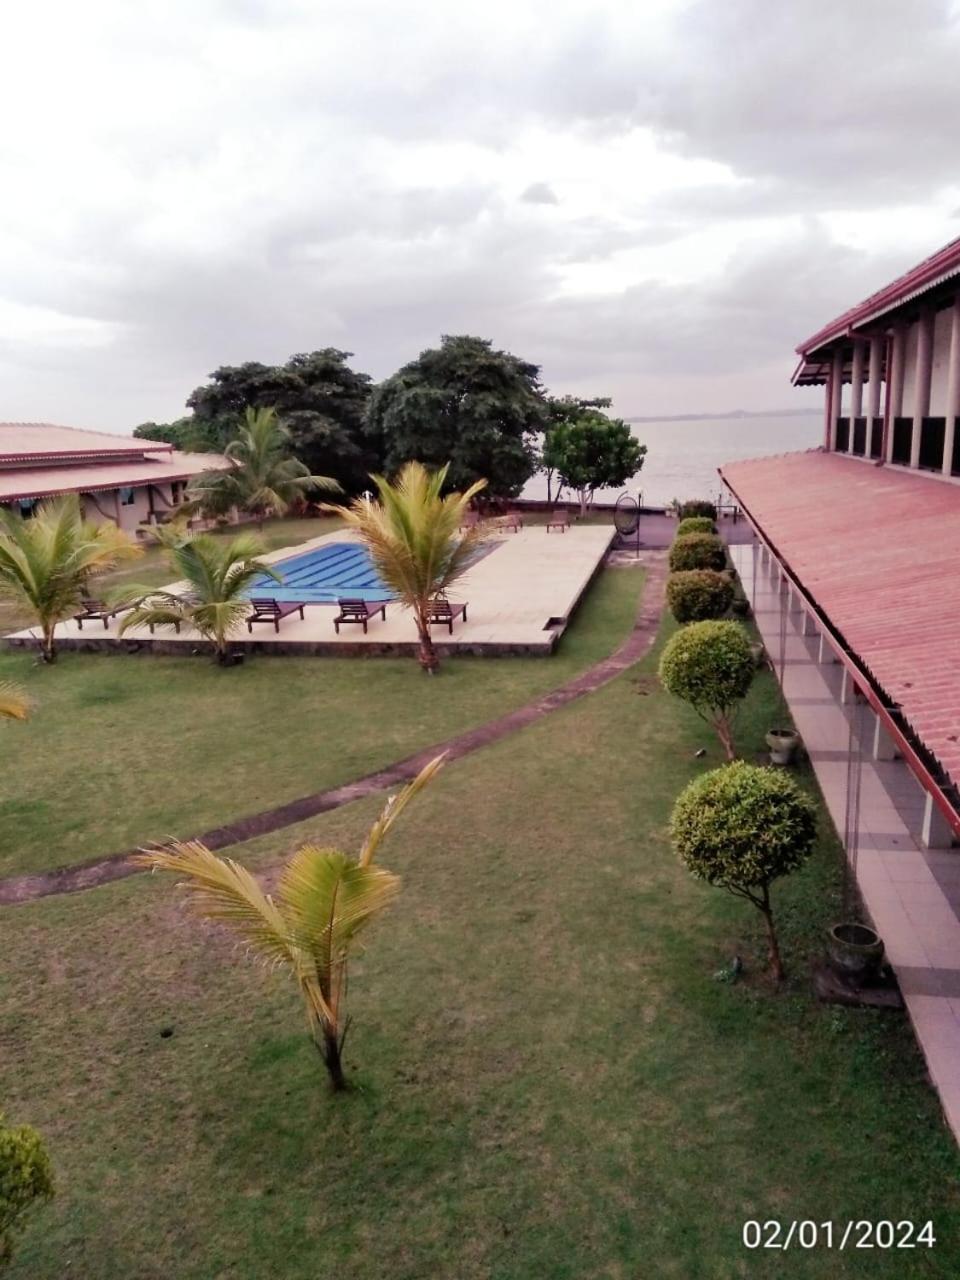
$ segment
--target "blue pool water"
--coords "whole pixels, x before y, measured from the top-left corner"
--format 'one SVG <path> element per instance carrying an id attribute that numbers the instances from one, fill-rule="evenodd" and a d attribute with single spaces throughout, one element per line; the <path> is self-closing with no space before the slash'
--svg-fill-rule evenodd
<path id="1" fill-rule="evenodd" d="M 368 552 L 364 547 L 353 543 L 329 543 L 273 564 L 274 570 L 281 575 L 282 582 L 276 582 L 264 575 L 255 580 L 249 590 L 249 596 L 268 596 L 283 601 L 295 600 L 311 603 L 336 603 L 337 597 L 346 596 L 372 601 L 387 601 L 393 598 L 378 576 Z"/>

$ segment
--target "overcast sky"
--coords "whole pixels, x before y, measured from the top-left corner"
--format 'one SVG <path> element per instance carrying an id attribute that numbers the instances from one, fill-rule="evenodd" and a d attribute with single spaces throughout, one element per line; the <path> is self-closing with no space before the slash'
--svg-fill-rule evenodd
<path id="1" fill-rule="evenodd" d="M 354 364 L 379 379 L 447 332 L 474 332 L 541 364 L 546 385 L 558 392 L 613 395 L 622 415 L 800 405 L 813 394 L 789 388 L 793 348 L 808 332 L 960 232 L 960 18 L 956 5 L 925 0 L 625 0 L 347 0 L 53 0 L 5 7 L 0 113 L 0 420 L 46 420 L 120 430 L 181 415 L 185 396 L 218 364 L 278 360 L 329 344 L 356 352 Z"/>

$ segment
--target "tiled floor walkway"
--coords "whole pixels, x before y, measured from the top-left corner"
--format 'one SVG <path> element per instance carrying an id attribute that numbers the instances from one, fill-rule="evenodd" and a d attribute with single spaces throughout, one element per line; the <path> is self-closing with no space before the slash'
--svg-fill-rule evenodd
<path id="1" fill-rule="evenodd" d="M 729 548 L 749 599 L 752 595 L 756 621 L 813 765 L 836 828 L 844 836 L 868 913 L 882 937 L 949 1123 L 960 1141 L 960 849 L 924 849 L 920 838 L 925 795 L 902 759 L 874 760 L 875 713 L 862 701 L 842 703 L 842 667 L 833 661 L 820 662 L 819 636 L 802 634 L 802 613 L 788 611 L 771 570 L 761 563 L 757 547 L 746 545 Z M 863 744 L 858 814 L 856 802 L 856 769 L 850 768 L 850 747 L 857 755 L 857 739 Z"/>

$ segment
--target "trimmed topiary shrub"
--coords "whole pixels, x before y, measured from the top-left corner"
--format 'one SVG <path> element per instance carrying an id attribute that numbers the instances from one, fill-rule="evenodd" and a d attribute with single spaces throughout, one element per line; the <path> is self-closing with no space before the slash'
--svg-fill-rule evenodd
<path id="1" fill-rule="evenodd" d="M 691 570 L 670 574 L 666 588 L 666 598 L 672 613 L 677 622 L 682 624 L 721 617 L 729 611 L 734 598 L 734 588 L 727 575 L 713 570 Z"/>
<path id="2" fill-rule="evenodd" d="M 682 791 L 675 804 L 669 829 L 675 849 L 689 871 L 695 876 L 752 902 L 763 914 L 767 928 L 771 974 L 779 982 L 785 976 L 772 914 L 769 889 L 773 881 L 796 870 L 811 854 L 816 838 L 816 811 L 810 799 L 785 772 L 776 769 L 737 762 L 711 771 L 692 782 Z"/>
<path id="3" fill-rule="evenodd" d="M 716 730 L 728 760 L 734 760 L 733 721 L 737 707 L 749 689 L 756 667 L 746 631 L 734 621 L 694 621 L 676 633 L 665 646 L 659 664 L 660 679 L 668 691 L 688 702 L 700 716 Z"/>
<path id="4" fill-rule="evenodd" d="M 5 1268 L 12 1256 L 15 1233 L 22 1228 L 24 1216 L 33 1205 L 50 1199 L 54 1193 L 52 1171 L 49 1159 L 39 1134 L 29 1126 L 10 1127 L 5 1124 L 3 1113 L 0 1111 L 0 1271 Z"/>
<path id="5" fill-rule="evenodd" d="M 681 520 L 691 517 L 706 517 L 713 521 L 717 519 L 717 510 L 715 504 L 709 501 L 701 500 L 690 500 L 680 504 L 678 514 Z"/>
<path id="6" fill-rule="evenodd" d="M 726 556 L 723 542 L 717 535 L 706 533 L 691 533 L 676 537 L 669 551 L 669 567 L 673 572 L 697 569 L 723 570 L 726 565 Z"/>
<path id="7" fill-rule="evenodd" d="M 694 533 L 716 533 L 716 525 L 711 518 L 704 516 L 694 516 L 681 519 L 678 525 L 676 536 L 682 536 Z"/>

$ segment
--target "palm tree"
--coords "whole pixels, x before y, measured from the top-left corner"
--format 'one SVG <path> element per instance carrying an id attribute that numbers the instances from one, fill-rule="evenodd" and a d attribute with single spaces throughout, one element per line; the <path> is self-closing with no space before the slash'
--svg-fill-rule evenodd
<path id="1" fill-rule="evenodd" d="M 430 602 L 460 577 L 471 564 L 476 548 L 488 536 L 480 525 L 460 533 L 468 506 L 475 495 L 485 487 L 486 480 L 477 481 L 465 492 L 440 496 L 450 464 L 431 474 L 419 461 L 405 463 L 394 484 L 378 474 L 372 477 L 380 496 L 379 505 L 365 498 L 356 499 L 349 507 L 325 505 L 325 509 L 335 512 L 356 530 L 369 551 L 382 581 L 414 615 L 419 637 L 419 663 L 431 675 L 440 665 L 428 624 Z"/>
<path id="2" fill-rule="evenodd" d="M 15 684 L 8 682 L 0 683 L 0 718 L 7 718 L 23 721 L 29 718 L 33 704 L 26 694 Z"/>
<path id="3" fill-rule="evenodd" d="M 188 492 L 187 507 L 211 515 L 224 515 L 236 506 L 255 515 L 260 529 L 266 516 L 282 516 L 309 492 L 320 489 L 337 491 L 341 487 L 333 478 L 311 475 L 307 467 L 289 453 L 290 433 L 279 421 L 275 408 L 255 409 L 249 406 L 245 412 L 245 425 L 224 452 L 231 464 L 230 469 L 205 471 L 195 479 Z"/>
<path id="4" fill-rule="evenodd" d="M 350 949 L 360 933 L 399 894 L 400 877 L 373 864 L 379 846 L 411 799 L 434 777 L 443 764 L 443 756 L 433 759 L 398 795 L 390 797 L 366 838 L 356 860 L 338 850 L 306 844 L 294 855 L 280 876 L 276 898 L 263 892 L 252 873 L 231 859 L 219 858 L 200 842 L 180 842 L 138 855 L 137 862 L 155 869 L 168 870 L 187 877 L 183 884 L 200 916 L 232 927 L 255 956 L 270 965 L 282 965 L 294 976 L 303 997 L 312 1038 L 324 1061 L 334 1092 L 347 1087 L 342 1064 L 343 1045 L 350 1023 L 344 1012 Z"/>
<path id="5" fill-rule="evenodd" d="M 182 595 L 146 586 L 128 586 L 122 593 L 122 599 L 138 601 L 122 618 L 118 627 L 120 634 L 136 626 L 190 627 L 213 644 L 216 659 L 222 665 L 227 665 L 229 637 L 250 610 L 246 593 L 253 581 L 263 574 L 281 582 L 278 573 L 258 558 L 263 549 L 259 539 L 244 533 L 226 542 L 210 535 L 189 535 L 182 527 L 168 526 L 156 530 L 154 536 L 168 551 L 172 568 L 186 588 Z"/>
<path id="6" fill-rule="evenodd" d="M 141 554 L 141 548 L 111 522 L 95 525 L 83 519 L 78 496 L 73 494 L 41 504 L 34 518 L 25 520 L 8 509 L 0 508 L 0 595 L 30 610 L 36 617 L 42 633 L 41 651 L 44 662 L 53 662 L 56 656 L 55 631 L 57 624 L 79 609 L 92 579 L 111 570 L 121 561 Z"/>

